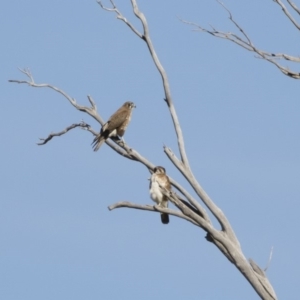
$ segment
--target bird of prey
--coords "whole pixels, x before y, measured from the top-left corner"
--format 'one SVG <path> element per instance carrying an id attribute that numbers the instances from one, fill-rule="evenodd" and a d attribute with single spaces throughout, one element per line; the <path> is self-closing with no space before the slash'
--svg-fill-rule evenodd
<path id="1" fill-rule="evenodd" d="M 94 139 L 92 143 L 94 151 L 98 151 L 101 146 L 108 138 L 113 137 L 121 137 L 123 136 L 128 125 L 131 119 L 132 109 L 136 107 L 134 103 L 129 101 L 127 101 L 115 112 L 103 126 L 100 131 L 100 132 Z"/>
<path id="2" fill-rule="evenodd" d="M 168 191 L 171 191 L 171 186 L 170 181 L 167 175 L 166 174 L 165 168 L 164 168 L 160 166 L 156 166 L 154 169 L 154 173 L 152 175 L 150 179 L 150 195 L 152 200 L 157 203 L 160 207 L 165 208 L 169 207 L 168 206 L 168 199 L 162 192 L 162 188 L 164 188 Z M 169 215 L 165 213 L 161 213 L 161 220 L 163 224 L 168 224 L 169 222 Z"/>

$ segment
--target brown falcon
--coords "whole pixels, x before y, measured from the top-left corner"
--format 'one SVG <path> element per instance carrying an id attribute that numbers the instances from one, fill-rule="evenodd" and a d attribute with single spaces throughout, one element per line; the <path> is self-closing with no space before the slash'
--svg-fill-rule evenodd
<path id="1" fill-rule="evenodd" d="M 100 132 L 94 139 L 92 143 L 94 151 L 97 151 L 106 140 L 111 137 L 121 137 L 123 136 L 128 125 L 131 119 L 132 109 L 136 107 L 134 103 L 129 101 L 123 104 L 109 119 L 103 126 L 100 131 Z"/>
<path id="2" fill-rule="evenodd" d="M 168 206 L 168 199 L 162 192 L 162 188 L 164 188 L 168 191 L 171 191 L 171 186 L 170 181 L 167 175 L 166 174 L 165 168 L 161 167 L 162 166 L 158 166 L 154 168 L 154 172 L 151 177 L 150 180 L 150 195 L 152 200 L 157 203 L 160 207 L 165 208 L 169 207 Z M 161 213 L 161 220 L 163 224 L 168 224 L 169 222 L 169 215 L 165 213 Z"/>

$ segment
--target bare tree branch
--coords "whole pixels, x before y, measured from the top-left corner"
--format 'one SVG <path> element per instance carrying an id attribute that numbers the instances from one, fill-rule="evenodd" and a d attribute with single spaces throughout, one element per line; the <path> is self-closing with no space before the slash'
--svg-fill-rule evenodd
<path id="1" fill-rule="evenodd" d="M 63 130 L 59 132 L 55 133 L 50 133 L 48 137 L 44 139 L 45 138 L 41 138 L 39 139 L 43 142 L 37 143 L 37 145 L 44 145 L 54 137 L 63 135 L 67 133 L 69 131 L 77 127 L 79 127 L 83 129 L 91 131 L 93 133 L 95 132 L 89 127 L 91 126 L 82 121 L 81 123 L 73 124 L 67 127 Z"/>
<path id="2" fill-rule="evenodd" d="M 19 80 L 9 80 L 9 82 L 17 83 L 22 84 L 27 84 L 32 87 L 41 88 L 49 88 L 57 92 L 66 98 L 70 103 L 73 106 L 78 110 L 86 113 L 92 117 L 97 121 L 100 123 L 103 123 L 103 121 L 100 117 L 97 112 L 96 107 L 93 103 L 92 97 L 88 96 L 88 98 L 92 106 L 91 107 L 87 107 L 79 105 L 74 98 L 70 97 L 67 93 L 60 89 L 52 85 L 45 83 L 47 84 L 39 84 L 35 83 L 32 75 L 29 69 L 18 69 L 23 73 L 30 79 L 29 81 Z"/>
<path id="3" fill-rule="evenodd" d="M 101 0 L 97 0 L 97 2 L 101 7 L 103 9 L 107 11 L 116 13 L 117 15 L 117 19 L 118 19 L 124 22 L 136 35 L 142 39 L 143 37 L 143 35 L 129 22 L 128 21 L 117 8 L 115 4 L 114 5 L 114 1 L 110 0 L 111 4 L 112 4 L 112 8 L 108 8 L 103 5 Z"/>
<path id="4" fill-rule="evenodd" d="M 269 282 L 266 276 L 264 271 L 251 259 L 249 259 L 249 262 L 252 268 L 257 275 L 257 276 L 259 280 L 262 284 L 264 287 L 266 292 L 272 297 L 276 296 L 275 295 L 275 292 L 273 288 Z"/>
<path id="5" fill-rule="evenodd" d="M 76 103 L 75 99 L 70 96 L 66 93 L 60 89 L 49 84 L 36 84 L 33 77 L 31 73 L 27 68 L 26 70 L 18 69 L 23 73 L 28 77 L 29 77 L 30 81 L 18 80 L 9 80 L 9 82 L 23 84 L 27 84 L 33 87 L 43 87 L 52 89 L 64 96 L 74 107 L 94 117 L 96 114 L 97 118 L 96 119 L 102 126 L 105 122 L 97 112 L 97 108 L 95 102 L 92 97 L 88 94 L 88 99 L 91 105 L 91 108 L 81 106 Z M 105 142 L 114 150 L 121 155 L 132 160 L 138 161 L 148 168 L 150 171 L 156 166 L 150 162 L 144 157 L 140 154 L 137 151 L 121 141 L 111 139 L 115 142 L 108 140 Z M 210 220 L 208 216 L 199 203 L 177 182 L 170 177 L 171 184 L 187 198 L 190 203 L 194 206 L 204 215 L 206 220 Z M 62 131 L 57 133 L 51 133 L 46 139 L 39 139 L 44 142 L 38 143 L 40 145 L 44 145 L 53 138 L 51 137 L 62 135 L 74 128 L 79 126 L 84 127 L 94 135 L 98 134 L 86 123 L 82 122 L 80 123 L 71 125 Z M 90 112 L 94 111 L 91 115 Z"/>
<path id="6" fill-rule="evenodd" d="M 23 84 L 27 84 L 32 87 L 49 88 L 57 92 L 65 97 L 76 109 L 86 113 L 98 121 L 102 125 L 105 123 L 98 113 L 96 105 L 94 101 L 90 95 L 88 95 L 88 99 L 92 107 L 87 107 L 77 104 L 76 100 L 70 96 L 62 90 L 52 85 L 48 84 L 36 84 L 31 73 L 28 69 L 18 69 L 23 73 L 30 79 L 29 81 L 19 80 L 9 80 L 9 82 Z M 129 159 L 133 160 L 137 160 L 135 156 L 139 157 L 138 153 L 136 153 L 123 142 L 115 139 L 113 143 L 112 139 L 106 141 L 107 145 L 108 145 L 114 150 L 121 155 Z M 90 128 L 86 129 L 96 136 L 97 133 Z M 140 155 L 140 159 L 142 160 L 144 159 Z M 53 138 L 51 137 L 47 142 Z M 67 130 L 68 131 L 71 129 Z"/>
<path id="7" fill-rule="evenodd" d="M 28 69 L 24 70 L 18 69 L 23 73 L 30 79 L 30 81 L 18 80 L 9 80 L 9 82 L 24 84 L 27 84 L 33 87 L 43 87 L 52 89 L 57 92 L 64 96 L 74 107 L 94 117 L 96 116 L 96 120 L 102 125 L 105 123 L 98 113 L 96 105 L 94 101 L 90 95 L 88 95 L 88 99 L 91 105 L 91 108 L 78 105 L 74 98 L 68 95 L 62 90 L 49 84 L 36 84 L 33 77 L 31 73 Z M 153 170 L 155 165 L 149 161 L 135 150 L 122 141 L 111 139 L 115 142 L 108 140 L 105 142 L 114 150 L 121 155 L 129 159 L 137 161 L 141 163 L 146 166 L 149 170 Z M 188 201 L 203 215 L 206 220 L 210 222 L 208 215 L 198 202 L 184 189 L 181 185 L 171 178 L 170 179 L 172 185 L 185 196 Z M 94 136 L 98 134 L 87 124 L 82 122 L 77 124 L 74 124 L 66 128 L 62 131 L 57 133 L 51 133 L 46 139 L 39 139 L 43 141 L 37 145 L 44 145 L 49 141 L 55 136 L 60 136 L 66 133 L 70 130 L 80 126 L 91 132 Z"/>
<path id="8" fill-rule="evenodd" d="M 280 1 L 282 0 L 272 0 L 275 2 L 282 8 L 282 10 L 287 17 L 294 25 L 298 30 L 300 30 L 300 26 L 293 17 L 282 2 Z M 292 7 L 295 11 L 299 13 L 299 11 L 295 5 L 291 1 L 287 0 L 288 2 Z"/>
<path id="9" fill-rule="evenodd" d="M 229 222 L 221 210 L 217 207 L 204 190 L 197 181 L 191 171 L 186 169 L 176 157 L 170 148 L 164 147 L 164 151 L 168 157 L 177 168 L 190 184 L 191 186 L 204 203 L 209 209 L 213 214 L 219 222 L 222 228 L 228 235 L 232 242 L 236 244 L 240 249 L 240 245 L 236 236 Z"/>
<path id="10" fill-rule="evenodd" d="M 173 186 L 182 194 L 197 211 L 202 215 L 205 220 L 211 224 L 210 218 L 205 210 L 200 204 L 200 203 L 193 198 L 185 189 L 169 176 L 170 181 L 172 185 Z"/>
<path id="11" fill-rule="evenodd" d="M 214 230 L 209 219 L 208 215 L 198 202 L 190 196 L 188 192 L 180 185 L 172 179 L 171 180 L 172 185 L 182 193 L 188 200 L 193 206 L 188 206 L 188 203 L 180 202 L 175 194 L 169 195 L 171 201 L 181 210 L 185 212 L 186 217 L 189 222 L 195 223 L 194 219 L 198 220 L 196 221 L 197 225 L 201 227 L 205 230 L 210 227 L 210 230 Z M 115 144 L 111 141 L 107 141 L 108 145 L 120 154 L 130 159 L 135 160 L 145 165 L 149 170 L 153 170 L 154 165 L 136 151 L 121 141 L 115 141 Z M 83 109 L 84 107 L 77 104 L 75 100 L 68 95 L 63 91 L 51 85 L 47 84 L 36 84 L 33 79 L 33 77 L 29 71 L 25 69 L 24 73 L 30 78 L 30 81 L 10 80 L 10 82 L 23 83 L 28 84 L 33 87 L 45 87 L 50 88 L 61 94 L 76 108 L 89 114 L 90 114 L 90 110 L 96 110 L 96 106 L 91 96 L 87 96 L 92 106 L 91 108 L 87 108 Z M 101 117 L 97 113 L 99 121 L 103 126 L 104 122 Z M 98 134 L 94 131 L 89 130 L 94 134 Z M 125 151 L 121 152 L 120 146 Z M 120 147 L 115 146 L 116 142 Z M 71 128 L 69 130 L 73 129 L 73 125 Z M 180 213 L 179 217 L 182 217 Z M 177 215 L 173 212 L 172 214 Z M 95 114 L 91 115 L 94 116 Z M 195 208 L 194 210 L 193 205 Z"/>
<path id="12" fill-rule="evenodd" d="M 264 51 L 257 48 L 253 43 L 242 27 L 235 21 L 229 9 L 225 7 L 225 5 L 219 1 L 216 1 L 228 12 L 230 21 L 232 22 L 237 29 L 241 32 L 242 36 L 229 32 L 220 31 L 215 28 L 211 25 L 211 30 L 205 28 L 195 23 L 187 21 L 180 19 L 183 23 L 196 27 L 198 31 L 202 31 L 218 38 L 224 39 L 234 43 L 245 49 L 258 55 L 258 58 L 265 60 L 273 64 L 285 75 L 295 79 L 300 79 L 300 73 L 291 70 L 287 67 L 282 66 L 277 60 L 282 60 L 291 61 L 296 63 L 300 63 L 300 57 L 297 57 L 281 53 L 273 53 Z M 276 2 L 279 0 L 272 0 Z"/>
<path id="13" fill-rule="evenodd" d="M 183 214 L 181 212 L 177 211 L 167 208 L 162 208 L 157 205 L 152 206 L 148 205 L 145 205 L 137 204 L 125 201 L 123 201 L 111 205 L 107 208 L 110 210 L 112 210 L 118 208 L 131 208 L 135 209 L 144 210 L 155 212 L 166 213 L 186 220 L 197 226 L 199 226 L 196 222 Z"/>
<path id="14" fill-rule="evenodd" d="M 300 15 L 300 10 L 291 0 L 287 0 L 287 1 L 294 10 Z"/>
<path id="15" fill-rule="evenodd" d="M 120 12 L 112 1 L 113 8 L 111 9 L 104 8 L 101 0 L 98 0 L 99 5 L 104 9 L 117 14 L 117 18 L 121 20 L 130 27 L 133 32 L 139 37 L 146 42 L 152 58 L 161 76 L 163 81 L 163 85 L 165 93 L 166 101 L 168 105 L 171 115 L 177 137 L 178 146 L 182 161 L 187 168 L 190 168 L 184 145 L 184 140 L 178 117 L 172 100 L 170 88 L 168 78 L 166 73 L 160 61 L 159 60 L 150 38 L 148 25 L 145 17 L 143 13 L 139 9 L 136 0 L 131 0 L 131 2 L 135 16 L 140 20 L 143 26 L 143 34 L 140 34 L 127 20 Z"/>
<path id="16" fill-rule="evenodd" d="M 197 208 L 197 204 L 194 205 L 196 211 L 183 204 L 176 195 L 172 194 L 167 195 L 170 201 L 178 207 L 184 215 L 192 219 L 200 225 L 209 235 L 214 243 L 224 254 L 232 262 L 233 262 L 254 288 L 263 299 L 276 299 L 276 294 L 270 295 L 266 290 L 264 285 L 270 283 L 262 283 L 257 276 L 244 256 L 241 251 L 240 245 L 231 226 L 222 211 L 214 204 L 196 180 L 190 169 L 184 146 L 182 133 L 175 109 L 172 100 L 167 76 L 158 58 L 151 41 L 147 22 L 145 17 L 139 9 L 135 0 L 131 0 L 133 10 L 137 18 L 142 22 L 143 28 L 143 39 L 146 43 L 156 66 L 162 78 L 165 91 L 166 99 L 165 99 L 169 107 L 177 137 L 181 159 L 180 161 L 173 152 L 169 151 L 164 147 L 165 152 L 173 163 L 180 171 L 188 181 L 201 199 L 212 212 L 220 223 L 222 228 L 221 232 L 213 228 L 210 222 L 207 222 L 202 216 L 196 212 L 201 210 Z M 128 25 L 124 20 L 127 20 L 117 12 L 118 18 L 122 20 Z M 141 38 L 141 36 L 133 28 L 132 31 Z M 247 42 L 254 48 L 249 38 L 248 38 Z M 116 9 L 114 3 L 112 8 Z M 192 201 L 190 201 L 193 206 Z"/>

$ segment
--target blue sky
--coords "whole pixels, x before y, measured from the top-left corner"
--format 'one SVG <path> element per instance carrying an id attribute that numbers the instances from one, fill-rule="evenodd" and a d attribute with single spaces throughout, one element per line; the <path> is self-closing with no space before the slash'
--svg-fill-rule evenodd
<path id="1" fill-rule="evenodd" d="M 0 265 L 0 299 L 10 300 L 87 299 L 209 299 L 259 299 L 249 284 L 216 248 L 205 240 L 205 232 L 172 216 L 168 226 L 161 225 L 159 214 L 121 208 L 110 213 L 107 208 L 110 204 L 123 200 L 144 204 L 152 204 L 148 190 L 149 173 L 142 165 L 122 158 L 105 145 L 96 154 L 91 149 L 92 135 L 78 128 L 42 146 L 37 146 L 38 139 L 83 120 L 99 131 L 99 124 L 87 116 L 77 111 L 60 95 L 48 89 L 40 89 L 9 83 L 7 79 L 26 79 L 16 68 L 29 67 L 37 83 L 49 83 L 61 88 L 83 105 L 87 105 L 87 94 L 94 98 L 101 116 L 106 119 L 126 100 L 133 100 L 137 106 L 125 137 L 126 142 L 155 164 L 165 166 L 169 175 L 191 190 L 163 152 L 163 144 L 178 152 L 172 122 L 165 104 L 161 80 L 150 58 L 146 45 L 112 14 L 101 10 L 96 1 L 6 1 L 0 12 L 1 56 L 0 80 L 1 84 L 1 114 Z M 193 32 L 190 27 L 180 22 L 178 17 L 207 26 L 212 24 L 221 30 L 234 31 L 226 13 L 215 1 L 168 1 L 158 2 L 139 0 L 139 5 L 148 20 L 152 40 L 160 59 L 168 74 L 173 98 L 185 137 L 186 148 L 193 170 L 201 185 L 228 217 L 241 243 L 245 256 L 254 259 L 262 268 L 266 267 L 271 247 L 275 249 L 267 274 L 279 298 L 293 300 L 300 294 L 299 277 L 299 210 L 300 121 L 299 82 L 284 76 L 272 65 L 255 58 L 253 54 L 223 40 L 219 40 L 203 33 Z M 293 27 L 273 1 L 228 1 L 224 2 L 258 47 L 270 51 L 298 55 L 297 42 L 299 32 Z M 133 16 L 129 1 L 115 1 L 123 14 L 141 30 L 141 25 Z"/>

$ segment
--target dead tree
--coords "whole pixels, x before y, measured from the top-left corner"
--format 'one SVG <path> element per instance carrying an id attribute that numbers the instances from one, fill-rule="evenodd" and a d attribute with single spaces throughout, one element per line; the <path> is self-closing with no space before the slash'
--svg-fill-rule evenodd
<path id="1" fill-rule="evenodd" d="M 118 19 L 125 23 L 136 36 L 146 43 L 154 63 L 161 77 L 165 95 L 165 102 L 170 114 L 176 134 L 180 157 L 177 157 L 169 147 L 164 146 L 163 151 L 189 184 L 199 198 L 196 199 L 176 181 L 170 178 L 173 189 L 171 192 L 165 190 L 164 193 L 177 209 L 163 208 L 157 205 L 152 206 L 148 205 L 143 205 L 127 202 L 119 202 L 109 206 L 109 210 L 123 207 L 149 211 L 159 213 L 166 213 L 183 219 L 199 227 L 206 232 L 206 239 L 217 247 L 224 255 L 241 273 L 248 281 L 259 296 L 263 299 L 277 299 L 274 291 L 266 276 L 265 272 L 251 259 L 248 260 L 243 253 L 239 242 L 232 227 L 223 212 L 212 200 L 204 190 L 195 177 L 189 162 L 185 149 L 184 139 L 180 124 L 172 99 L 168 77 L 158 57 L 150 37 L 147 21 L 144 14 L 140 11 L 136 0 L 130 0 L 135 17 L 141 22 L 143 29 L 141 33 L 125 18 L 112 0 L 110 0 L 111 6 L 106 8 L 100 0 L 98 2 L 102 9 L 116 15 Z M 26 84 L 32 87 L 49 88 L 59 93 L 76 109 L 87 114 L 103 125 L 104 121 L 99 114 L 95 103 L 91 96 L 87 96 L 90 103 L 90 107 L 81 106 L 77 101 L 62 90 L 50 84 L 42 84 L 36 83 L 30 71 L 26 69 L 21 71 L 28 78 L 25 80 L 10 80 L 10 82 Z M 155 165 L 137 151 L 123 141 L 108 139 L 106 142 L 112 149 L 125 158 L 136 161 L 144 165 L 148 169 L 151 174 Z M 60 132 L 52 133 L 46 138 L 40 141 L 39 145 L 46 145 L 53 137 L 63 135 L 73 129 L 78 127 L 86 130 L 97 136 L 97 132 L 84 122 L 80 122 L 69 126 Z M 222 230 L 216 229 L 207 212 L 208 209 L 216 220 Z"/>

